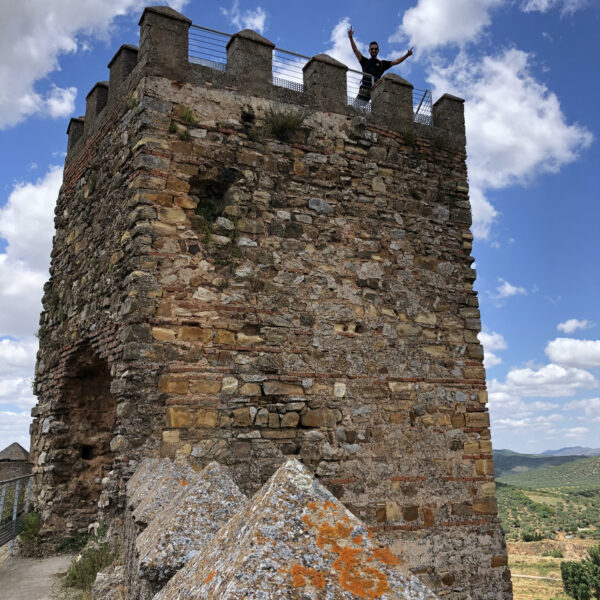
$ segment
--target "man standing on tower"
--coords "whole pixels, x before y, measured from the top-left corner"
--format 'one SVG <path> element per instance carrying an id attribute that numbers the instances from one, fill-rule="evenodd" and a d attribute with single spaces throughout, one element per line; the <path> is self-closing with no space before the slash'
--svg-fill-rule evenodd
<path id="1" fill-rule="evenodd" d="M 379 51 L 379 47 L 377 41 L 372 41 L 369 45 L 370 58 L 364 57 L 358 49 L 353 38 L 354 31 L 351 25 L 348 34 L 352 49 L 360 64 L 362 72 L 371 76 L 365 75 L 361 82 L 357 98 L 367 103 L 371 98 L 371 91 L 375 82 L 378 81 L 385 71 L 394 66 L 401 63 L 414 53 L 412 46 L 403 56 L 391 61 L 383 60 L 379 60 L 377 57 Z"/>

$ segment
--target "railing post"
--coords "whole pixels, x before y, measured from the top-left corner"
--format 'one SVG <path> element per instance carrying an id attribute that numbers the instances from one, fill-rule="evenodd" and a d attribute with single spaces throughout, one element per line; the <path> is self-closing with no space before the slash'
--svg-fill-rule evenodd
<path id="1" fill-rule="evenodd" d="M 12 526 L 12 535 L 10 547 L 9 552 L 9 556 L 13 557 L 14 544 L 14 540 L 16 536 L 16 523 L 18 503 L 19 490 L 20 484 L 20 480 L 16 480 L 15 495 L 13 507 Z"/>
<path id="2" fill-rule="evenodd" d="M 32 485 L 32 480 L 33 476 L 31 474 L 28 479 L 27 489 L 26 494 L 26 501 L 24 514 L 27 514 L 29 511 L 30 498 Z"/>
<path id="3" fill-rule="evenodd" d="M 230 73 L 237 78 L 245 90 L 266 96 L 272 85 L 272 59 L 274 44 L 253 30 L 245 29 L 233 35 L 226 45 L 227 59 L 226 72 Z"/>
<path id="4" fill-rule="evenodd" d="M 347 86 L 346 75 L 348 70 L 347 66 L 326 54 L 320 54 L 311 58 L 303 68 L 304 90 L 316 100 L 321 110 L 335 112 L 344 112 L 347 105 Z"/>
<path id="5" fill-rule="evenodd" d="M 3 512 L 6 494 L 6 489 L 8 484 L 4 483 L 2 486 L 2 491 L 0 497 L 0 523 L 1 525 L 3 514 Z"/>

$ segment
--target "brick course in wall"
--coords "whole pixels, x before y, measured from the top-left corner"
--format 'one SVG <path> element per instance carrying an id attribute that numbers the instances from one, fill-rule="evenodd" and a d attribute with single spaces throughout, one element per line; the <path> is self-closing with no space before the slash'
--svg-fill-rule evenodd
<path id="1" fill-rule="evenodd" d="M 89 96 L 85 120 L 71 121 L 65 175 L 56 210 L 56 234 L 41 323 L 32 442 L 38 505 L 49 528 L 77 529 L 96 516 L 97 501 L 106 519 L 123 509 L 124 482 L 140 459 L 149 456 L 186 457 L 198 470 L 214 460 L 226 465 L 243 492 L 252 495 L 289 456 L 296 456 L 440 597 L 492 599 L 511 598 L 510 574 L 496 505 L 482 348 L 477 338 L 481 325 L 474 283 L 462 100 L 446 95 L 434 106 L 434 128 L 412 122 L 412 85 L 397 77 L 384 77 L 374 90 L 372 115 L 366 117 L 345 105 L 345 94 L 325 84 L 344 66 L 320 55 L 305 68 L 305 94 L 269 85 L 271 43 L 252 32 L 241 32 L 230 41 L 228 72 L 186 63 L 188 20 L 169 9 L 152 8 L 142 16 L 140 50 L 124 45 L 111 62 L 110 87 L 95 86 Z M 302 112 L 303 120 L 280 140 L 269 127 L 274 115 Z M 88 417 L 78 416 L 88 394 L 94 406 Z M 82 499 L 72 482 L 86 484 L 89 495 Z"/>

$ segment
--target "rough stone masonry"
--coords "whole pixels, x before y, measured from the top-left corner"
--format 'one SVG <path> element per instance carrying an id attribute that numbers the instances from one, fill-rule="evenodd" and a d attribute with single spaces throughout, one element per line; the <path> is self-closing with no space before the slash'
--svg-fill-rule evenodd
<path id="1" fill-rule="evenodd" d="M 225 71 L 188 62 L 188 19 L 168 8 L 147 8 L 141 18 L 140 48 L 124 44 L 109 64 L 110 81 L 97 83 L 88 94 L 85 118 L 71 119 L 63 185 L 57 203 L 50 281 L 45 285 L 35 388 L 39 400 L 31 427 L 36 497 L 47 531 L 59 536 L 82 527 L 98 516 L 109 521 L 124 509 L 126 481 L 144 457 L 186 458 L 198 470 L 214 460 L 226 466 L 242 492 L 251 497 L 289 456 L 298 458 L 440 598 L 511 599 L 510 572 L 496 505 L 482 348 L 477 338 L 481 325 L 474 283 L 462 100 L 445 94 L 433 107 L 434 127 L 413 122 L 412 85 L 394 74 L 384 77 L 375 88 L 368 116 L 347 105 L 346 66 L 325 55 L 314 56 L 304 68 L 303 92 L 272 85 L 272 43 L 250 30 L 229 39 Z"/>

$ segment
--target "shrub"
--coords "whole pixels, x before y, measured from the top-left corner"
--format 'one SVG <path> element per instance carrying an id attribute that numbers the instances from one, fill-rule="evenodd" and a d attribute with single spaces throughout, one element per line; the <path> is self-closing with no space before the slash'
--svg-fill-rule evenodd
<path id="1" fill-rule="evenodd" d="M 23 528 L 20 537 L 25 553 L 30 554 L 38 544 L 38 536 L 42 526 L 40 514 L 34 511 L 26 514 L 23 521 Z"/>
<path id="2" fill-rule="evenodd" d="M 539 541 L 543 538 L 542 534 L 537 531 L 536 531 L 529 529 L 525 529 L 521 534 L 521 538 L 523 542 Z"/>
<path id="3" fill-rule="evenodd" d="M 270 109 L 265 113 L 264 124 L 265 130 L 277 138 L 281 141 L 288 142 L 291 140 L 292 136 L 302 125 L 306 117 L 306 113 L 302 112 L 291 111 L 287 112 L 283 111 L 275 111 Z"/>
<path id="4" fill-rule="evenodd" d="M 78 552 L 83 549 L 91 537 L 86 533 L 78 533 L 73 536 L 69 536 L 64 538 L 60 540 L 56 547 L 57 552 L 73 553 Z"/>
<path id="5" fill-rule="evenodd" d="M 96 578 L 97 573 L 112 563 L 114 557 L 113 552 L 108 543 L 102 543 L 89 548 L 79 555 L 70 566 L 67 573 L 65 581 L 66 586 L 89 592 Z"/>
<path id="6" fill-rule="evenodd" d="M 591 598 L 600 599 L 600 544 L 588 548 L 589 558 L 579 562 L 565 562 L 561 563 L 561 575 L 565 592 L 577 600 L 590 600 Z"/>

